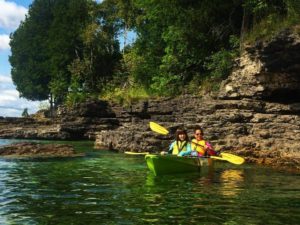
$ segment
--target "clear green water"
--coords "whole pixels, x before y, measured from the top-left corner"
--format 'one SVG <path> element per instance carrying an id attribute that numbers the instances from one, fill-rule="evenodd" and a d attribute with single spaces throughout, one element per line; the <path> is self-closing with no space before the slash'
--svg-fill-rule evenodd
<path id="1" fill-rule="evenodd" d="M 171 175 L 160 177 L 154 177 L 147 169 L 143 157 L 131 156 L 105 151 L 92 151 L 92 143 L 86 142 L 73 142 L 77 150 L 86 152 L 88 156 L 81 158 L 57 159 L 0 159 L 0 224 L 113 224 L 224 224 L 228 225 L 243 224 L 300 224 L 300 176 L 276 171 L 270 169 L 246 164 L 238 167 L 228 163 L 218 163 L 213 171 L 209 171 L 193 174 Z M 0 140 L 0 144 L 8 144 L 11 140 Z"/>

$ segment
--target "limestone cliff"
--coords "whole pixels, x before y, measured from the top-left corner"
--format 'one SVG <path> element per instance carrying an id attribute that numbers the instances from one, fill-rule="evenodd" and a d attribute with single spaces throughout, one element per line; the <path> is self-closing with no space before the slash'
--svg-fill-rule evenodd
<path id="1" fill-rule="evenodd" d="M 252 47 L 248 46 L 237 61 L 237 66 L 229 77 L 221 86 L 218 96 L 213 99 L 204 99 L 194 96 L 182 96 L 176 99 L 151 100 L 133 105 L 126 112 L 128 119 L 124 121 L 120 113 L 116 115 L 119 121 L 123 121 L 117 129 L 101 131 L 97 134 L 96 145 L 100 148 L 113 148 L 122 151 L 127 150 L 156 152 L 167 148 L 172 136 L 163 136 L 155 134 L 148 129 L 148 121 L 155 121 L 164 125 L 172 132 L 179 126 L 184 126 L 191 131 L 195 123 L 204 127 L 206 139 L 210 140 L 218 150 L 230 151 L 243 156 L 249 161 L 300 169 L 300 43 L 300 37 L 296 30 L 285 30 L 268 42 L 261 42 Z"/>
<path id="2" fill-rule="evenodd" d="M 246 98 L 287 103 L 292 102 L 298 102 L 300 99 L 300 87 L 299 89 L 300 78 L 299 74 L 300 70 L 300 26 L 293 29 L 294 30 L 288 29 L 284 30 L 268 42 L 258 42 L 253 46 L 248 46 L 237 61 L 238 65 L 227 80 L 224 81 L 220 91 L 219 97 L 223 99 L 237 99 Z"/>

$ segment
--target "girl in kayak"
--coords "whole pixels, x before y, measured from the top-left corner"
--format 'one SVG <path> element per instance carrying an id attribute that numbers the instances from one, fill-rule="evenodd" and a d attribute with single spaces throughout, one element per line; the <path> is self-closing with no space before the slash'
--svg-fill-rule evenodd
<path id="1" fill-rule="evenodd" d="M 173 141 L 169 147 L 168 154 L 176 155 L 181 156 L 190 155 L 192 151 L 191 148 L 191 144 L 190 144 L 188 136 L 186 130 L 178 128 L 176 132 L 176 139 L 174 142 Z M 160 153 L 163 154 L 167 154 L 164 152 Z"/>
<path id="2" fill-rule="evenodd" d="M 191 144 L 191 148 L 192 150 L 191 155 L 194 156 L 202 157 L 205 156 L 214 156 L 218 155 L 218 151 L 217 153 L 212 147 L 211 144 L 203 139 L 203 130 L 200 126 L 196 126 L 194 129 L 194 139 L 192 139 Z"/>

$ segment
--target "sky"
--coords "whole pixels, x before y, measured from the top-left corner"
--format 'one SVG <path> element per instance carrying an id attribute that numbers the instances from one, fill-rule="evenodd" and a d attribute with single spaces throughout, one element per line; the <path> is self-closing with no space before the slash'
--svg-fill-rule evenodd
<path id="1" fill-rule="evenodd" d="M 11 67 L 8 58 L 11 53 L 9 43 L 9 36 L 19 25 L 21 21 L 25 19 L 25 15 L 27 14 L 29 5 L 32 3 L 32 0 L 0 0 L 0 116 L 19 117 L 22 113 L 25 108 L 28 108 L 28 111 L 30 114 L 36 112 L 39 108 L 40 102 L 29 101 L 23 98 L 19 98 L 19 94 L 12 82 L 10 71 L 11 71 Z"/>

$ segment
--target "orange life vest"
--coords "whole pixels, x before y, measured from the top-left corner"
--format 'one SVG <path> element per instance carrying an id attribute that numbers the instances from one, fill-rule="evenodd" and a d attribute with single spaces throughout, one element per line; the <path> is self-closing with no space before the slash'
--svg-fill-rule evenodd
<path id="1" fill-rule="evenodd" d="M 204 156 L 206 151 L 204 147 L 205 147 L 206 143 L 206 141 L 204 140 L 196 141 L 198 140 L 194 139 L 191 142 L 191 147 L 193 151 L 197 151 L 200 154 Z"/>

